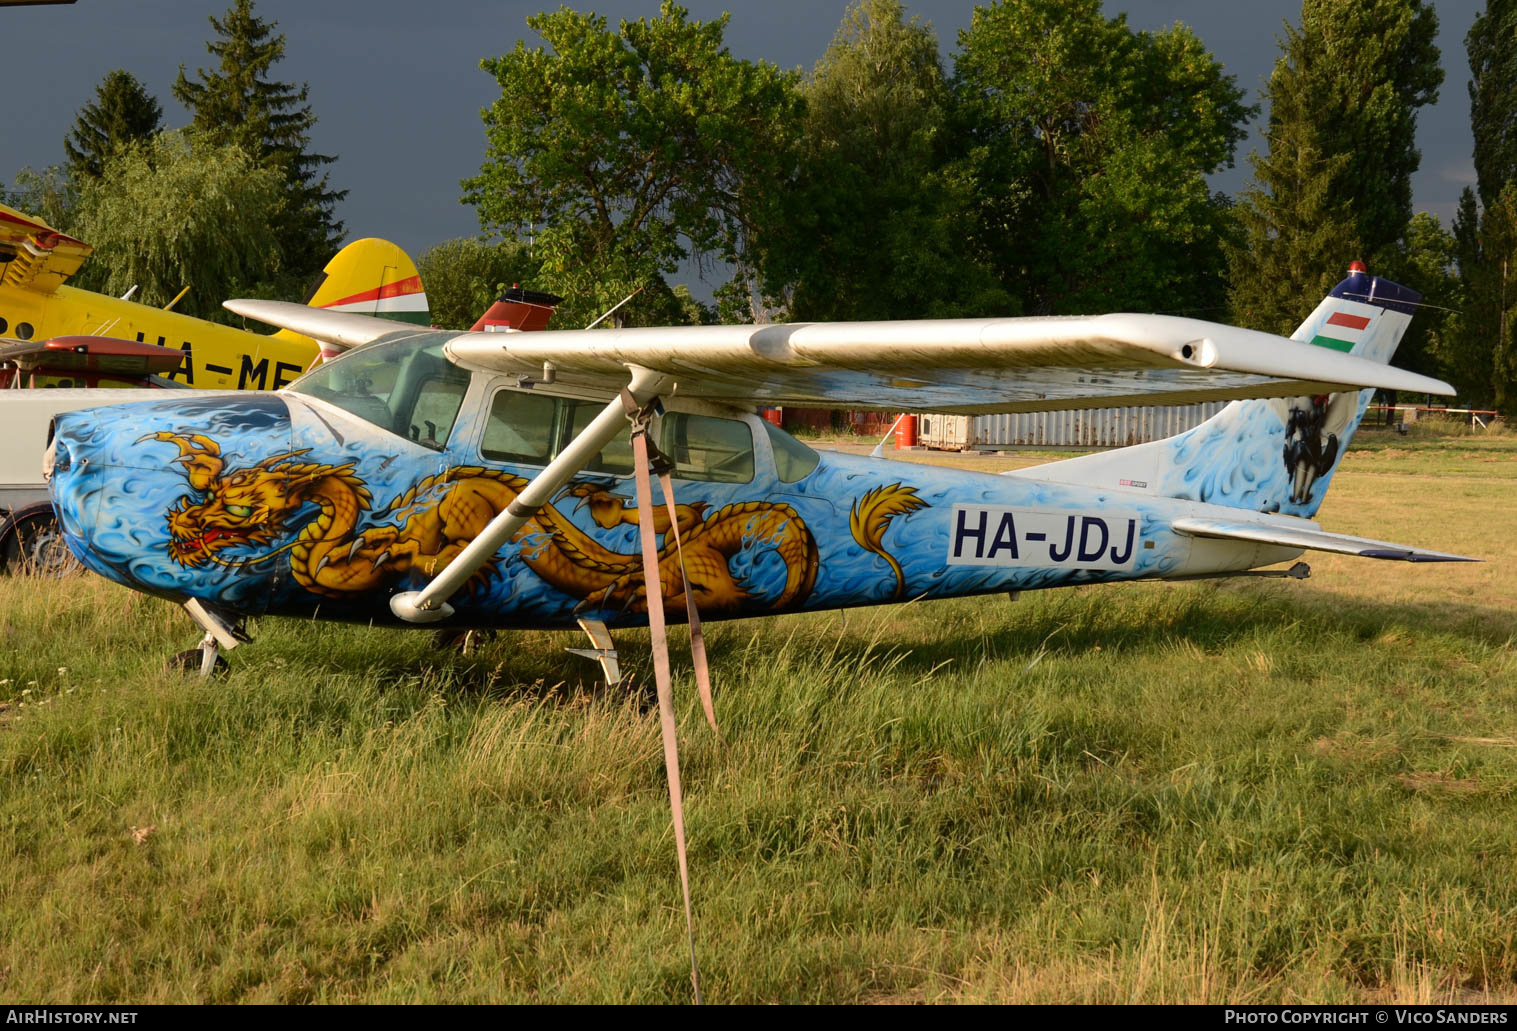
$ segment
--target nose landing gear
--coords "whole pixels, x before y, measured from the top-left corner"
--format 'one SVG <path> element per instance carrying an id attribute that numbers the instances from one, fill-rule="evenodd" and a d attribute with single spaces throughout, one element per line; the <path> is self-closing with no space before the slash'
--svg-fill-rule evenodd
<path id="1" fill-rule="evenodd" d="M 225 675 L 229 670 L 229 663 L 220 653 L 222 649 L 230 650 L 251 640 L 239 619 L 231 618 L 221 610 L 195 599 L 184 602 L 185 611 L 206 632 L 198 647 L 178 653 L 170 659 L 168 665 L 170 669 L 188 673 L 196 670 L 201 677 Z"/>

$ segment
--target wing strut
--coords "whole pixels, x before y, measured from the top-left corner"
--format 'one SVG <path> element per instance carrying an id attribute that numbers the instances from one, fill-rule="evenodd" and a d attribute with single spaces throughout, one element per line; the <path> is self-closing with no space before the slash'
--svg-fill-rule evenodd
<path id="1" fill-rule="evenodd" d="M 398 593 L 391 598 L 390 607 L 395 616 L 412 623 L 430 623 L 450 617 L 455 610 L 447 601 L 484 565 L 574 476 L 619 433 L 626 419 L 621 397 L 612 400 L 595 419 L 570 442 L 475 539 L 422 590 Z M 648 403 L 666 387 L 672 377 L 641 368 L 634 368 L 628 390 L 639 405 Z"/>

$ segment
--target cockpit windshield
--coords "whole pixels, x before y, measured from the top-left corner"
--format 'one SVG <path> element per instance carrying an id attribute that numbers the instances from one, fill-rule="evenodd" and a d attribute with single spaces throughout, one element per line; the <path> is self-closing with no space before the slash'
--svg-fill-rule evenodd
<path id="1" fill-rule="evenodd" d="M 360 347 L 332 361 L 320 365 L 290 386 L 288 390 L 329 402 L 362 419 L 432 450 L 440 450 L 446 445 L 470 381 L 470 374 L 447 360 L 442 349 L 452 334 L 430 333 Z"/>

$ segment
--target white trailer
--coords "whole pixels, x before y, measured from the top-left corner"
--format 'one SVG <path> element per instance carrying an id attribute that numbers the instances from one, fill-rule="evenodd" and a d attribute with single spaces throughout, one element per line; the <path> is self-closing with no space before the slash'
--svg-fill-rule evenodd
<path id="1" fill-rule="evenodd" d="M 0 389 L 0 564 L 6 571 L 29 570 L 53 575 L 76 565 L 57 528 L 43 471 L 43 458 L 51 439 L 52 420 L 57 413 L 133 401 L 165 399 L 164 389 L 95 389 Z"/>

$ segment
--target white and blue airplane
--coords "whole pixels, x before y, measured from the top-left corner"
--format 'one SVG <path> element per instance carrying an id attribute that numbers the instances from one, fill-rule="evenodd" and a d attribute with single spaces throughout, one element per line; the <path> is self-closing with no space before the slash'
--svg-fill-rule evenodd
<path id="1" fill-rule="evenodd" d="M 603 654 L 612 628 L 646 623 L 653 569 L 662 601 L 716 619 L 1115 581 L 1227 576 L 1295 560 L 1305 549 L 1411 561 L 1459 561 L 1461 556 L 1323 531 L 1313 520 L 1374 388 L 1450 395 L 1447 384 L 1388 366 L 1420 295 L 1367 273 L 1358 262 L 1290 339 L 1189 319 L 1155 315 L 470 333 L 399 328 L 390 321 L 272 301 L 228 301 L 231 310 L 351 350 L 276 393 L 182 397 L 59 415 L 53 437 L 51 490 L 69 546 L 88 568 L 130 587 L 184 603 L 208 633 L 207 647 L 235 645 L 232 625 L 243 616 L 280 615 L 466 628 L 586 628 Z M 798 404 L 948 413 L 1029 411 L 1237 399 L 1207 423 L 1168 439 L 996 476 L 813 450 L 751 413 L 754 405 Z M 628 411 L 672 466 L 672 502 L 639 516 Z M 650 518 L 657 538 L 652 567 L 638 549 L 640 526 Z"/>

